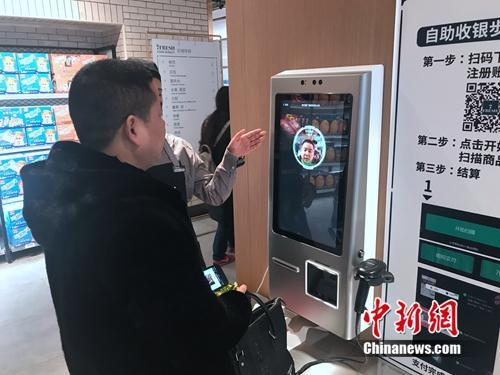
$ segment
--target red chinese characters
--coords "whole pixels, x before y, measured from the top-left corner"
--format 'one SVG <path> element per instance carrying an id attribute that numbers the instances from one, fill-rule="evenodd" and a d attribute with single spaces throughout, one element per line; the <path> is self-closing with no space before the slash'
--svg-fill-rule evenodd
<path id="1" fill-rule="evenodd" d="M 459 334 L 457 319 L 458 313 L 458 301 L 450 299 L 441 304 L 433 300 L 430 308 L 427 313 L 428 317 L 428 331 L 432 334 L 444 331 L 448 331 L 449 335 L 456 338 Z M 422 314 L 423 310 L 418 302 L 414 302 L 410 305 L 401 300 L 397 300 L 397 307 L 394 311 L 398 318 L 394 323 L 395 331 L 404 334 L 408 330 L 412 335 L 416 335 L 422 331 Z M 378 296 L 374 301 L 374 306 L 373 310 L 364 312 L 362 317 L 365 322 L 372 325 L 372 333 L 375 338 L 381 338 L 380 322 L 391 311 L 391 307 L 388 303 L 382 302 Z"/>
<path id="2" fill-rule="evenodd" d="M 380 322 L 391 309 L 390 305 L 387 303 L 382 303 L 380 298 L 376 297 L 374 301 L 374 309 L 371 311 L 365 311 L 363 315 L 363 320 L 367 323 L 372 323 L 372 330 L 373 336 L 377 338 L 381 338 L 380 327 Z"/>
<path id="3" fill-rule="evenodd" d="M 458 304 L 456 300 L 451 300 L 451 299 L 441 304 L 434 300 L 433 301 L 428 313 L 428 321 L 429 325 L 428 329 L 430 333 L 438 333 L 442 331 L 447 330 L 449 334 L 453 337 L 457 337 L 459 333 L 458 329 L 457 316 L 457 310 Z"/>
<path id="4" fill-rule="evenodd" d="M 399 318 L 394 324 L 396 332 L 401 333 L 405 333 L 407 327 L 411 331 L 413 335 L 418 334 L 421 330 L 421 315 L 422 309 L 419 303 L 415 301 L 408 309 L 406 303 L 398 299 L 397 303 L 398 307 L 395 311 Z"/>

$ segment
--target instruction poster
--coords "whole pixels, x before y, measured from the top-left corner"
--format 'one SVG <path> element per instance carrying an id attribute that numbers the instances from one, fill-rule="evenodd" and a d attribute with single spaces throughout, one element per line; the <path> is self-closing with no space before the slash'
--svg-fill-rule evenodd
<path id="1" fill-rule="evenodd" d="M 442 375 L 447 374 L 500 374 L 499 328 L 500 324 L 500 2 L 496 0 L 404 0 L 399 8 L 396 29 L 400 38 L 395 50 L 397 76 L 392 86 L 396 93 L 393 103 L 395 116 L 391 132 L 391 164 L 388 184 L 385 259 L 396 281 L 384 289 L 386 303 L 395 307 L 399 299 L 408 303 L 418 302 L 422 308 L 422 325 L 427 327 L 432 300 L 441 303 L 450 299 L 457 302 L 458 338 L 443 333 L 431 334 L 424 328 L 417 336 L 409 332 L 398 334 L 394 328 L 396 317 L 388 315 L 385 320 L 383 340 L 433 340 L 467 342 L 468 352 L 458 357 L 434 355 L 425 357 L 395 357 L 389 360 L 409 373 Z"/>
<path id="2" fill-rule="evenodd" d="M 153 60 L 158 65 L 162 80 L 163 109 L 167 128 L 167 132 L 185 139 L 197 150 L 200 138 L 201 126 L 206 117 L 215 110 L 215 96 L 222 83 L 220 41 L 208 42 L 177 40 L 152 39 Z"/>

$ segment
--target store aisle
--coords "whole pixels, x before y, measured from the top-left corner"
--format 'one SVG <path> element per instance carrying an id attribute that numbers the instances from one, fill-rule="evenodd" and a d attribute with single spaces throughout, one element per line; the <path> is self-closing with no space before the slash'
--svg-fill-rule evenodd
<path id="1" fill-rule="evenodd" d="M 62 352 L 57 323 L 45 271 L 44 254 L 21 258 L 10 264 L 0 262 L 0 375 L 68 375 Z M 212 243 L 217 223 L 207 217 L 192 220 L 207 264 L 211 264 Z M 235 266 L 231 264 L 223 267 L 230 281 L 235 279 Z"/>

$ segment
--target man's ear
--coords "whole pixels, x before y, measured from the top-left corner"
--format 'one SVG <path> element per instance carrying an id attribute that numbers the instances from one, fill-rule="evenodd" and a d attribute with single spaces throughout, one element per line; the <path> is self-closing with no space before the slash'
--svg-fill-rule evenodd
<path id="1" fill-rule="evenodd" d="M 123 129 L 123 133 L 127 140 L 132 143 L 136 145 L 139 145 L 139 138 L 140 128 L 139 124 L 140 120 L 137 116 L 133 115 L 129 115 L 126 119 L 122 129 Z"/>

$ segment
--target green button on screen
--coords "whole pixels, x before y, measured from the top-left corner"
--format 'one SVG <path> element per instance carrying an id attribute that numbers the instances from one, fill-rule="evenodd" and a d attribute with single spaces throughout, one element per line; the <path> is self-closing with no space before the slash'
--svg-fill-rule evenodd
<path id="1" fill-rule="evenodd" d="M 500 263 L 486 260 L 482 260 L 481 265 L 481 269 L 480 273 L 481 277 L 488 279 L 493 281 L 500 282 Z"/>
<path id="2" fill-rule="evenodd" d="M 500 248 L 500 229 L 480 224 L 473 223 L 461 220 L 453 219 L 448 217 L 432 214 L 427 214 L 426 216 L 425 229 L 447 235 L 480 243 L 491 246 Z"/>
<path id="3" fill-rule="evenodd" d="M 421 246 L 420 256 L 422 259 L 460 271 L 470 274 L 473 272 L 474 260 L 472 256 L 467 255 L 454 251 L 443 248 L 442 247 L 426 243 L 422 243 Z"/>

